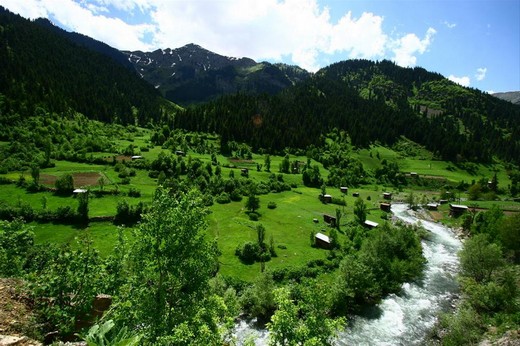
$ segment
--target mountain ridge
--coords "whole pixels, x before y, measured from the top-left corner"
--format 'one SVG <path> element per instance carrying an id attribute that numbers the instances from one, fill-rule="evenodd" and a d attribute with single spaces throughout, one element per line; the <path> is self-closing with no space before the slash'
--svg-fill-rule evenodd
<path id="1" fill-rule="evenodd" d="M 239 92 L 246 93 L 262 93 L 275 94 L 286 88 L 310 77 L 310 73 L 296 66 L 281 64 L 272 64 L 268 62 L 257 62 L 250 58 L 244 57 L 240 58 L 224 56 L 210 51 L 194 43 L 177 48 L 158 49 L 152 52 L 132 51 L 123 51 L 140 75 L 160 91 L 164 97 L 173 102 L 183 105 L 194 103 L 203 103 L 223 95 Z"/>

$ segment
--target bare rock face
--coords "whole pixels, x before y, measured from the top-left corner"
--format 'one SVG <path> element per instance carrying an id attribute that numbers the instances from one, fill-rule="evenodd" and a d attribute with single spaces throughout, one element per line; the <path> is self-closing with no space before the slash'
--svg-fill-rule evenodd
<path id="1" fill-rule="evenodd" d="M 30 339 L 25 336 L 9 335 L 0 335 L 0 346 L 38 346 L 42 345 L 41 343 Z"/>

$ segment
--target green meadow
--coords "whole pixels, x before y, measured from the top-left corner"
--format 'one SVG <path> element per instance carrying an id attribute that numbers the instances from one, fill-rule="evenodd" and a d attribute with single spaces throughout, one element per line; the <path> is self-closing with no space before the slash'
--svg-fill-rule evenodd
<path id="1" fill-rule="evenodd" d="M 291 191 L 260 195 L 259 221 L 251 221 L 246 212 L 244 195 L 242 201 L 225 204 L 214 203 L 209 209 L 208 224 L 208 236 L 216 239 L 221 252 L 220 267 L 221 274 L 252 282 L 260 270 L 259 263 L 248 265 L 241 262 L 235 254 L 236 247 L 248 241 L 256 242 L 256 226 L 261 223 L 265 228 L 267 242 L 272 237 L 277 256 L 265 264 L 268 269 L 304 266 L 308 261 L 326 258 L 328 250 L 311 247 L 310 241 L 311 235 L 320 232 L 330 235 L 330 229 L 323 219 L 324 214 L 335 215 L 338 208 L 343 215 L 340 226 L 339 241 L 343 241 L 346 224 L 354 219 L 353 209 L 356 198 L 352 194 L 356 191 L 366 204 L 368 211 L 367 219 L 380 223 L 387 219 L 386 213 L 378 209 L 384 192 L 392 192 L 394 201 L 404 201 L 412 190 L 420 200 L 429 201 L 439 198 L 440 191 L 418 186 L 392 187 L 373 182 L 357 188 L 349 188 L 348 194 L 342 194 L 338 187 L 327 187 L 327 193 L 344 201 L 346 205 L 323 204 L 318 197 L 322 190 L 303 186 L 301 174 L 282 174 L 284 182 L 292 186 Z M 124 198 L 131 206 L 140 202 L 149 203 L 157 186 L 157 179 L 150 178 L 146 170 L 136 169 L 128 184 L 124 184 L 111 163 L 111 158 L 118 155 L 130 145 L 134 146 L 138 154 L 150 162 L 156 159 L 162 151 L 169 155 L 173 150 L 150 145 L 149 132 L 143 130 L 136 136 L 115 140 L 119 153 L 92 153 L 92 157 L 107 158 L 107 164 L 93 164 L 64 161 L 54 161 L 55 167 L 40 169 L 41 178 L 58 177 L 71 173 L 76 177 L 93 175 L 87 184 L 80 186 L 93 191 L 117 191 L 118 194 L 89 194 L 89 218 L 114 216 L 119 202 Z M 500 186 L 505 186 L 510 183 L 505 168 L 500 164 L 488 166 L 473 164 L 471 172 L 448 162 L 433 160 L 426 151 L 414 157 L 408 157 L 387 147 L 373 146 L 367 149 L 353 151 L 353 155 L 362 162 L 365 170 L 371 174 L 382 165 L 381 161 L 397 162 L 402 173 L 416 172 L 421 176 L 433 179 L 445 179 L 447 184 L 456 184 L 463 181 L 468 183 L 482 179 L 490 179 L 496 171 Z M 38 243 L 69 243 L 74 247 L 79 236 L 87 236 L 104 257 L 110 254 L 117 238 L 117 227 L 109 221 L 91 222 L 83 227 L 51 223 L 31 222 Z M 35 210 L 49 209 L 54 210 L 61 206 L 77 208 L 78 202 L 75 196 L 59 196 L 51 191 L 29 192 L 25 187 L 18 187 L 15 183 L 22 175 L 26 181 L 32 181 L 31 174 L 28 170 L 0 175 L 14 183 L 0 185 L 0 204 L 15 206 L 29 205 Z M 278 168 L 284 157 L 271 155 L 271 172 L 256 169 L 258 164 L 264 166 L 265 155 L 253 154 L 251 160 L 239 160 L 217 155 L 223 177 L 227 178 L 232 170 L 235 178 L 241 178 L 241 168 L 249 168 L 249 179 L 256 183 L 268 181 L 272 173 L 278 175 Z M 465 204 L 486 208 L 496 205 L 507 211 L 520 212 L 520 203 L 503 200 L 493 201 L 464 201 Z M 212 161 L 210 154 L 199 154 L 188 151 L 188 157 L 206 162 Z M 448 224 L 457 225 L 459 221 L 448 219 L 448 205 L 443 205 L 439 210 Z M 317 165 L 323 178 L 328 177 L 328 170 L 312 159 L 312 165 Z M 308 162 L 306 157 L 290 156 L 290 161 Z M 140 197 L 126 196 L 131 189 L 139 191 Z M 266 206 L 273 201 L 277 207 L 271 210 Z M 98 177 L 104 177 L 103 187 L 99 185 Z M 125 234 L 131 238 L 130 229 L 125 229 Z M 457 197 L 466 198 L 464 192 Z"/>

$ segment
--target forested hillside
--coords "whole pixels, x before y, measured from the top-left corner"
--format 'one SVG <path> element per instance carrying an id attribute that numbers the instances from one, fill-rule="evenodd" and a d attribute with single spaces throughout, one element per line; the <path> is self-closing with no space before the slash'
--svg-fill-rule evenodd
<path id="1" fill-rule="evenodd" d="M 176 126 L 192 130 L 213 131 L 222 135 L 224 141 L 230 139 L 249 142 L 255 150 L 262 149 L 280 151 L 287 147 L 303 148 L 320 143 L 321 135 L 335 127 L 347 131 L 354 145 L 364 147 L 375 140 L 391 146 L 401 134 L 424 145 L 441 158 L 453 161 L 465 161 L 490 162 L 494 155 L 506 160 L 517 161 L 520 156 L 520 108 L 474 89 L 465 88 L 447 80 L 440 75 L 418 68 L 402 68 L 388 61 L 376 62 L 360 60 L 352 60 L 334 64 L 317 72 L 312 78 L 274 96 L 256 95 L 238 95 L 226 96 L 209 104 L 190 108 L 176 117 Z"/>
<path id="2" fill-rule="evenodd" d="M 32 22 L 10 12 L 0 7 L 0 57 L 2 73 L 0 75 L 0 92 L 3 96 L 2 122 L 6 124 L 22 117 L 32 116 L 36 107 L 40 106 L 51 112 L 81 112 L 89 118 L 106 122 L 118 122 L 128 124 L 145 124 L 151 121 L 157 121 L 163 116 L 162 101 L 158 92 L 135 74 L 106 56 L 76 44 L 45 26 Z"/>

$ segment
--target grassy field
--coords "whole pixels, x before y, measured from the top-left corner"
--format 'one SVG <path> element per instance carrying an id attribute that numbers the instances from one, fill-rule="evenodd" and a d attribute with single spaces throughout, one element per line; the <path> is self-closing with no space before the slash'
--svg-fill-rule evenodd
<path id="1" fill-rule="evenodd" d="M 327 187 L 327 193 L 346 202 L 345 206 L 321 203 L 318 198 L 321 189 L 303 187 L 301 174 L 283 174 L 283 180 L 294 188 L 290 191 L 260 195 L 259 221 L 250 221 L 245 211 L 245 200 L 222 205 L 217 203 L 210 207 L 211 213 L 208 218 L 208 236 L 217 238 L 221 252 L 220 265 L 222 274 L 250 281 L 254 279 L 260 270 L 259 264 L 245 265 L 235 255 L 235 249 L 244 242 L 256 240 L 256 226 L 261 223 L 267 231 L 266 241 L 273 237 L 277 256 L 267 262 L 266 267 L 272 269 L 305 265 L 308 261 L 327 257 L 327 250 L 310 247 L 310 234 L 318 232 L 330 234 L 330 228 L 323 222 L 323 214 L 335 215 L 337 208 L 343 212 L 342 225 L 354 218 L 353 209 L 356 198 L 351 195 L 356 191 L 367 205 L 368 211 L 367 219 L 381 223 L 386 219 L 386 214 L 378 209 L 384 192 L 392 192 L 394 201 L 405 200 L 410 190 L 402 191 L 373 183 L 359 188 L 350 188 L 348 194 L 343 195 L 338 188 Z M 119 191 L 120 195 L 104 195 L 98 198 L 92 193 L 89 202 L 89 217 L 115 216 L 118 201 L 124 197 L 132 206 L 140 201 L 149 203 L 157 186 L 157 180 L 149 177 L 147 171 L 137 169 L 129 184 L 123 184 L 114 168 L 108 161 L 106 165 L 95 165 L 65 161 L 55 161 L 56 167 L 43 169 L 39 173 L 51 181 L 65 174 L 77 176 L 92 177 L 86 187 L 92 190 L 100 190 L 97 176 L 105 179 L 104 190 Z M 416 172 L 421 176 L 444 178 L 453 183 L 491 178 L 496 171 L 500 186 L 507 186 L 509 180 L 503 166 L 498 164 L 489 166 L 476 165 L 474 174 L 446 162 L 433 160 L 425 153 L 417 158 L 404 157 L 396 151 L 379 146 L 373 146 L 369 149 L 357 150 L 353 154 L 363 162 L 365 170 L 372 172 L 381 166 L 381 160 L 397 162 L 402 173 Z M 92 239 L 95 247 L 105 256 L 110 253 L 117 237 L 117 227 L 109 222 L 91 222 L 87 227 L 78 229 L 73 226 L 48 223 L 30 223 L 34 228 L 37 243 L 74 243 L 77 237 L 85 234 Z M 60 197 L 50 191 L 33 193 L 14 184 L 0 185 L 0 204 L 17 205 L 29 204 L 34 210 L 40 210 L 44 207 L 54 210 L 61 206 L 68 205 L 75 209 L 79 203 L 74 196 Z M 283 157 L 271 155 L 271 173 L 264 170 L 257 171 L 257 164 L 264 165 L 265 155 L 254 154 L 251 160 L 238 160 L 216 155 L 222 169 L 222 176 L 227 178 L 232 170 L 236 178 L 240 178 L 240 168 L 249 168 L 249 178 L 256 182 L 267 181 L 272 173 L 276 174 Z M 114 141 L 121 151 L 132 143 L 138 152 L 145 147 L 149 149 L 140 153 L 145 160 L 154 161 L 161 152 L 172 153 L 158 146 L 149 147 L 149 132 L 144 130 L 140 133 Z M 508 201 L 465 201 L 467 205 L 475 204 L 482 208 L 489 208 L 494 204 L 507 211 L 520 211 L 520 203 Z M 439 191 L 433 191 L 417 186 L 411 186 L 419 200 L 439 199 Z M 8 173 L 0 176 L 16 182 L 22 174 L 28 182 L 32 179 L 29 171 Z M 444 222 L 455 225 L 461 221 L 447 218 L 449 206 L 443 205 L 440 209 L 440 215 L 444 215 Z M 200 159 L 206 162 L 210 161 L 210 155 L 187 152 L 194 159 Z M 142 195 L 138 198 L 125 196 L 130 189 L 138 190 Z M 91 153 L 95 157 L 112 157 L 120 154 L 114 153 Z M 320 164 L 313 161 L 319 168 L 323 178 L 327 177 L 328 171 Z M 307 157 L 291 156 L 289 160 L 307 162 Z M 276 209 L 267 209 L 268 202 L 276 202 Z M 344 235 L 339 233 L 340 243 Z M 460 197 L 467 197 L 463 192 Z"/>

